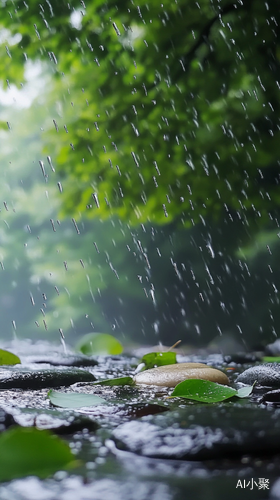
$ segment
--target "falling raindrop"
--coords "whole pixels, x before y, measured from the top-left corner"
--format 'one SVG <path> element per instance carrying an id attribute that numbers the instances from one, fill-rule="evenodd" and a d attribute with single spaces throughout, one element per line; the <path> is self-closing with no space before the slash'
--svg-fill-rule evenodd
<path id="1" fill-rule="evenodd" d="M 56 232 L 56 231 L 53 219 L 50 219 L 50 220 L 52 227 L 53 231 Z"/>
<path id="2" fill-rule="evenodd" d="M 94 200 L 97 207 L 98 208 L 100 208 L 100 206 L 97 193 L 92 193 L 92 197 Z"/>
<path id="3" fill-rule="evenodd" d="M 43 178 L 47 178 L 47 175 L 45 170 L 44 163 L 40 160 L 39 159 L 39 164 L 41 168 L 43 176 L 45 177 Z"/>
<path id="4" fill-rule="evenodd" d="M 118 36 L 121 36 L 121 34 L 115 22 L 112 22 L 113 28 L 114 26 L 115 31 Z"/>
<path id="5" fill-rule="evenodd" d="M 139 163 L 134 152 L 131 152 L 131 155 L 137 167 L 139 168 Z"/>
<path id="6" fill-rule="evenodd" d="M 67 350 L 65 341 L 65 337 L 62 329 L 60 328 L 59 327 L 60 339 L 63 349 L 65 355 L 67 354 Z"/>
<path id="7" fill-rule="evenodd" d="M 54 125 L 57 133 L 59 130 L 56 120 L 53 119 L 53 120 Z"/>
<path id="8" fill-rule="evenodd" d="M 55 172 L 55 168 L 53 166 L 52 161 L 50 156 L 47 156 L 47 160 L 49 164 L 52 171 Z"/>
<path id="9" fill-rule="evenodd" d="M 164 214 L 166 218 L 168 217 L 168 213 L 166 207 L 166 205 L 164 204 L 162 205 L 164 213 Z"/>
<path id="10" fill-rule="evenodd" d="M 72 221 L 76 230 L 77 234 L 80 234 L 80 231 L 74 218 L 72 218 Z"/>

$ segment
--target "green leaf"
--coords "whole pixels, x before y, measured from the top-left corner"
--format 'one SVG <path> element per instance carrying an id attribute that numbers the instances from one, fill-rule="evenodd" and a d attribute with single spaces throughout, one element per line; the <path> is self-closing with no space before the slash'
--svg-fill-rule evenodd
<path id="1" fill-rule="evenodd" d="M 141 362 L 145 364 L 145 369 L 149 369 L 155 367 L 166 365 L 175 364 L 177 363 L 176 357 L 176 353 L 172 352 L 152 352 L 146 354 L 142 357 Z"/>
<path id="2" fill-rule="evenodd" d="M 120 386 L 131 385 L 135 385 L 135 383 L 132 377 L 128 376 L 124 377 L 122 377 L 110 379 L 101 380 L 101 381 L 94 382 L 90 385 L 95 385 L 114 386 Z"/>
<path id="3" fill-rule="evenodd" d="M 58 407 L 69 408 L 77 408 L 89 406 L 94 406 L 108 403 L 104 399 L 94 395 L 82 393 L 76 393 L 72 392 L 68 393 L 64 393 L 52 390 L 50 390 L 47 396 L 50 400 L 53 405 Z"/>
<path id="4" fill-rule="evenodd" d="M 237 390 L 237 392 L 236 396 L 240 398 L 244 398 L 249 396 L 252 392 L 254 385 L 254 384 L 251 386 L 246 386 L 241 388 Z"/>
<path id="5" fill-rule="evenodd" d="M 21 362 L 19 357 L 12 353 L 8 351 L 0 349 L 0 365 L 13 365 L 20 364 Z"/>
<path id="6" fill-rule="evenodd" d="M 55 473 L 56 471 L 69 468 L 78 464 L 68 445 L 58 437 L 53 435 L 49 431 L 32 428 L 24 428 L 19 427 L 3 432 L 0 436 L 0 481 L 8 481 L 17 478 L 33 475 L 44 478 Z"/>
<path id="7" fill-rule="evenodd" d="M 215 383 L 210 381 L 197 379 L 189 379 L 180 383 L 175 387 L 171 397 L 182 397 L 193 400 L 208 403 L 212 403 L 222 401 L 238 394 L 237 390 L 233 388 Z"/>
<path id="8" fill-rule="evenodd" d="M 76 350 L 80 351 L 84 354 L 89 355 L 114 355 L 121 354 L 123 350 L 121 343 L 113 336 L 109 334 L 103 333 L 97 333 L 91 334 L 91 333 L 83 336 L 81 340 L 76 344 Z"/>
<path id="9" fill-rule="evenodd" d="M 262 361 L 265 362 L 273 362 L 280 363 L 280 357 L 278 356 L 274 357 L 266 356 L 262 358 Z"/>

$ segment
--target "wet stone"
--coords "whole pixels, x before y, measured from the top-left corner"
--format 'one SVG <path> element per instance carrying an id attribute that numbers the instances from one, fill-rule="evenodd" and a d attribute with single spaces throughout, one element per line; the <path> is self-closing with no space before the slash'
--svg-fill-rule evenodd
<path id="1" fill-rule="evenodd" d="M 0 432 L 4 431 L 5 430 L 16 423 L 12 415 L 5 411 L 4 409 L 0 408 Z"/>
<path id="2" fill-rule="evenodd" d="M 251 385 L 256 381 L 258 385 L 270 387 L 280 387 L 280 364 L 276 363 L 263 363 L 263 364 L 251 367 L 246 370 L 237 377 L 236 381 L 244 384 Z"/>
<path id="3" fill-rule="evenodd" d="M 265 348 L 265 354 L 268 356 L 279 356 L 280 354 L 280 339 L 277 339 L 274 343 L 268 344 Z"/>
<path id="4" fill-rule="evenodd" d="M 125 450 L 148 457 L 154 458 L 196 460 L 221 459 L 225 458 L 229 459 L 248 454 L 257 456 L 272 455 L 280 452 L 280 410 L 276 409 L 273 413 L 262 407 L 228 407 L 204 408 L 193 406 L 188 409 L 184 409 L 128 422 L 121 425 L 113 431 L 113 438 L 118 449 Z"/>
<path id="5" fill-rule="evenodd" d="M 165 412 L 170 410 L 168 408 L 158 404 L 154 403 L 137 403 L 132 405 L 124 405 L 124 407 L 120 412 L 123 416 L 127 416 L 131 418 L 138 418 L 149 415 L 153 415 Z"/>
<path id="6" fill-rule="evenodd" d="M 229 364 L 229 363 L 244 364 L 250 363 L 254 363 L 258 361 L 262 361 L 260 357 L 254 354 L 248 353 L 235 353 L 237 354 L 228 355 L 224 356 L 224 361 Z"/>
<path id="7" fill-rule="evenodd" d="M 98 423 L 92 418 L 88 416 L 78 414 L 70 410 L 41 409 L 19 408 L 10 408 L 9 411 L 11 415 L 7 414 L 12 418 L 13 422 L 23 427 L 35 427 L 44 430 L 52 430 L 55 434 L 62 435 L 74 433 L 86 429 L 90 431 L 96 431 L 99 427 Z"/>
<path id="8" fill-rule="evenodd" d="M 4 370 L 0 370 L 0 389 L 12 389 L 16 388 L 27 389 L 36 389 L 66 386 L 72 385 L 77 382 L 89 382 L 97 380 L 92 374 L 86 371 L 78 369 L 46 370 L 30 371 L 6 369 Z"/>
<path id="9" fill-rule="evenodd" d="M 222 384 L 229 385 L 229 378 L 221 371 L 202 363 L 179 363 L 175 364 L 162 366 L 144 371 L 137 374 L 134 378 L 136 384 L 156 385 L 157 386 L 174 387 L 179 383 L 187 379 L 203 379 Z"/>
<path id="10" fill-rule="evenodd" d="M 269 391 L 262 395 L 258 402 L 260 403 L 267 404 L 276 405 L 280 405 L 280 389 L 276 389 L 276 390 Z"/>
<path id="11" fill-rule="evenodd" d="M 53 356 L 27 356 L 21 360 L 26 363 L 47 364 L 54 366 L 64 366 L 83 367 L 87 367 L 99 365 L 98 364 L 97 360 L 91 357 L 82 355 L 59 355 L 57 354 Z"/>

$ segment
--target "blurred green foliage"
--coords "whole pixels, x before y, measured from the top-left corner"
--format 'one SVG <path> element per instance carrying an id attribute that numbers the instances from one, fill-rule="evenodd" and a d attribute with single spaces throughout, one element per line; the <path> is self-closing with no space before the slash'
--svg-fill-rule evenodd
<path id="1" fill-rule="evenodd" d="M 257 0 L 232 3 L 215 0 L 156 2 L 107 1 L 7 1 L 1 4 L 0 31 L 0 66 L 4 90 L 17 86 L 19 106 L 30 86 L 33 91 L 30 108 L 0 106 L 1 167 L 0 260 L 3 264 L 0 286 L 0 306 L 3 312 L 2 334 L 15 322 L 19 335 L 33 336 L 40 332 L 53 337 L 59 330 L 75 334 L 110 330 L 149 342 L 159 338 L 169 343 L 178 338 L 185 342 L 206 341 L 224 331 L 241 332 L 251 343 L 274 338 L 277 329 L 280 281 L 278 259 L 279 172 L 280 58 L 278 2 Z"/>
<path id="2" fill-rule="evenodd" d="M 86 355 L 93 355 L 91 356 L 100 355 L 117 355 L 122 353 L 123 349 L 122 345 L 120 343 L 116 338 L 109 334 L 103 333 L 94 333 L 92 334 L 88 334 L 82 337 L 79 341 L 76 346 L 76 350 L 81 352 Z"/>
<path id="3" fill-rule="evenodd" d="M 163 3 L 141 0 L 135 4 L 129 0 L 119 2 L 115 0 L 88 2 L 57 0 L 39 3 L 35 0 L 7 2 L 2 8 L 0 25 L 10 33 L 0 52 L 1 72 L 9 82 L 19 86 L 23 78 L 24 60 L 33 60 L 52 68 L 56 83 L 47 98 L 55 107 L 46 119 L 46 127 L 42 135 L 47 155 L 52 151 L 64 188 L 64 210 L 72 215 L 87 211 L 89 216 L 105 217 L 113 213 L 132 223 L 152 221 L 160 224 L 175 219 L 188 226 L 206 217 L 215 219 L 226 214 L 239 217 L 248 225 L 248 220 L 259 218 L 260 224 L 274 217 L 280 202 L 278 173 L 280 148 L 278 118 L 279 114 L 279 16 L 277 3 L 273 1 L 235 2 L 201 0 L 197 3 L 182 0 Z"/>
<path id="4" fill-rule="evenodd" d="M 13 479 L 29 476 L 36 476 L 41 478 L 45 478 L 52 475 L 59 470 L 68 470 L 79 465 L 68 444 L 56 436 L 45 430 L 38 430 L 37 428 L 17 427 L 13 428 L 1 433 L 0 440 L 0 448 L 1 452 L 0 457 L 0 481 L 10 481 Z"/>

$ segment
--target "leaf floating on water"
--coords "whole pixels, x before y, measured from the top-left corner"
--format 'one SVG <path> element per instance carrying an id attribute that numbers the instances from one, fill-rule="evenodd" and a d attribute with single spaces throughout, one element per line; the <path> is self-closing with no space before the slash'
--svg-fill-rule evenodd
<path id="1" fill-rule="evenodd" d="M 122 377 L 110 379 L 101 380 L 101 381 L 94 382 L 90 385 L 95 385 L 114 386 L 120 386 L 131 385 L 135 385 L 135 383 L 132 377 L 128 376 L 124 377 Z"/>
<path id="2" fill-rule="evenodd" d="M 48 393 L 48 398 L 54 406 L 65 408 L 78 408 L 91 406 L 95 406 L 103 404 L 107 404 L 107 401 L 97 396 L 89 394 L 83 393 L 78 393 L 70 392 L 66 393 L 50 390 Z"/>
<path id="3" fill-rule="evenodd" d="M 14 354 L 8 351 L 0 349 L 0 365 L 12 365 L 21 364 L 20 358 Z"/>
<path id="4" fill-rule="evenodd" d="M 80 351 L 84 354 L 89 355 L 117 355 L 122 353 L 123 349 L 122 344 L 113 336 L 109 334 L 103 333 L 91 333 L 83 336 L 76 346 L 76 350 Z"/>
<path id="5" fill-rule="evenodd" d="M 69 447 L 64 441 L 45 430 L 39 430 L 35 428 L 23 428 L 19 427 L 3 432 L 0 436 L 0 481 L 8 481 L 18 478 L 28 476 L 37 476 L 41 478 L 45 478 L 55 473 L 56 471 L 69 468 L 78 465 L 78 463 L 75 458 Z"/>

